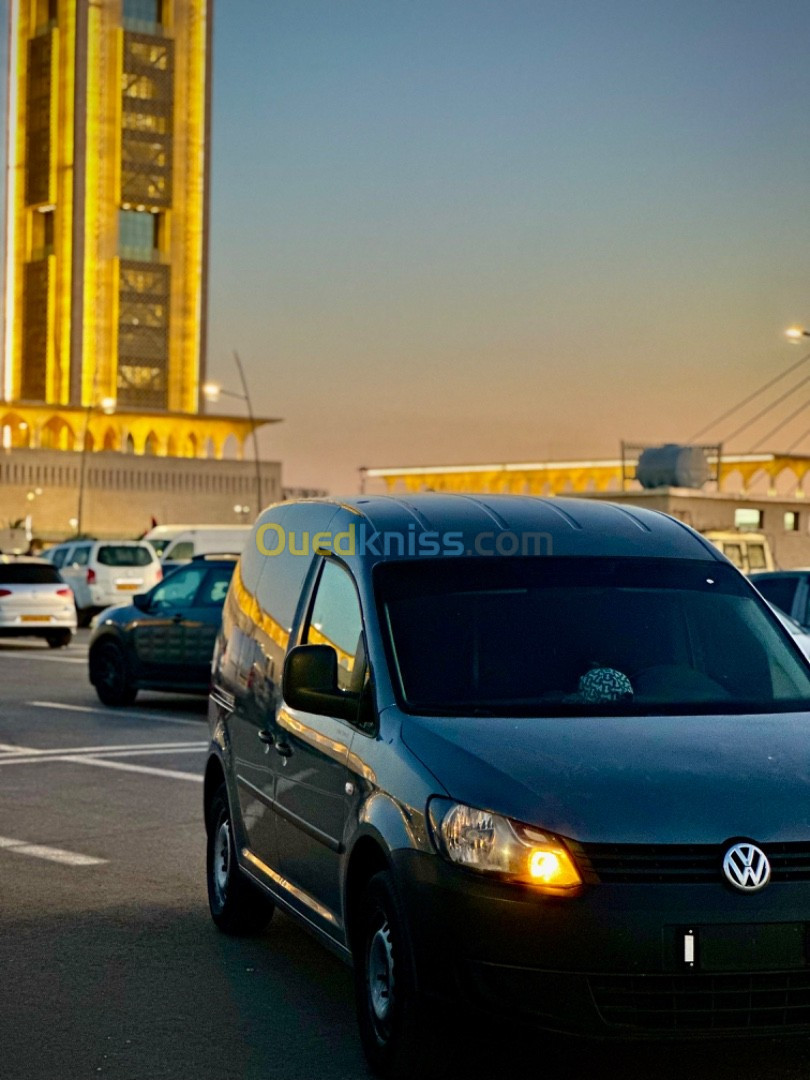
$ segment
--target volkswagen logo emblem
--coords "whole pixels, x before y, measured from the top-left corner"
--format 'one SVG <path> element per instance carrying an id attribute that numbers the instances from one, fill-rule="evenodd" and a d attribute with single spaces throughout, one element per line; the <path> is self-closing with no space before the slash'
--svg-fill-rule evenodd
<path id="1" fill-rule="evenodd" d="M 764 887 L 770 881 L 771 871 L 770 863 L 762 850 L 754 844 L 747 842 L 741 842 L 733 845 L 727 850 L 723 860 L 723 870 L 727 879 L 732 886 L 744 892 L 754 892 Z"/>

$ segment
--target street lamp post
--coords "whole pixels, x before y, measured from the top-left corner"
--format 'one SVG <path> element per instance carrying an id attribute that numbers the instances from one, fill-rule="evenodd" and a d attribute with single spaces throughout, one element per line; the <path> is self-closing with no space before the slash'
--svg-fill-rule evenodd
<path id="1" fill-rule="evenodd" d="M 81 536 L 82 527 L 84 496 L 86 476 L 86 465 L 87 443 L 91 415 L 95 407 L 92 401 L 86 406 L 80 457 L 80 467 L 79 486 L 76 521 L 76 537 Z M 104 397 L 96 404 L 105 415 L 111 415 L 115 410 L 117 402 L 113 397 Z"/>
<path id="2" fill-rule="evenodd" d="M 785 331 L 785 336 L 793 343 L 798 344 L 803 337 L 810 337 L 810 331 L 799 326 L 792 326 Z"/>
<path id="3" fill-rule="evenodd" d="M 203 396 L 207 401 L 216 402 L 223 396 L 245 401 L 249 420 L 251 425 L 254 453 L 255 476 L 258 512 L 260 512 L 263 506 L 260 462 L 255 420 L 247 382 L 238 352 L 234 351 L 233 355 L 237 366 L 243 393 L 225 389 L 219 383 L 213 382 L 205 383 L 202 387 Z"/>

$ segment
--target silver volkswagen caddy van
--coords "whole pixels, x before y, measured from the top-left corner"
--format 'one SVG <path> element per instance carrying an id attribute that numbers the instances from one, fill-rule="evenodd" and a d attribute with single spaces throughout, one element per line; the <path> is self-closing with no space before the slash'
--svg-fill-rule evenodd
<path id="1" fill-rule="evenodd" d="M 259 931 L 278 905 L 354 967 L 360 1036 L 370 1065 L 382 1077 L 422 1076 L 439 1070 L 450 1034 L 497 1015 L 561 1031 L 607 1036 L 733 1036 L 810 1031 L 810 667 L 754 587 L 712 546 L 691 529 L 662 514 L 583 500 L 433 495 L 287 503 L 263 512 L 232 579 L 213 662 L 209 717 L 211 737 L 204 787 L 209 902 L 213 920 L 226 934 Z"/>

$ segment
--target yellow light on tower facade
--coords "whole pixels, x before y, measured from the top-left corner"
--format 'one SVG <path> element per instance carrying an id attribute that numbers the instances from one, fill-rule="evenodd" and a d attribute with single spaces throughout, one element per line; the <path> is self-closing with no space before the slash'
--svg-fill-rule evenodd
<path id="1" fill-rule="evenodd" d="M 62 421 L 75 429 L 76 417 L 68 411 L 98 407 L 101 395 L 114 396 L 121 407 L 168 428 L 166 413 L 197 417 L 205 351 L 211 27 L 211 0 L 122 0 L 100 3 L 77 0 L 12 0 L 10 20 L 9 118 L 4 399 L 65 409 Z"/>
<path id="2" fill-rule="evenodd" d="M 105 415 L 112 415 L 115 411 L 117 403 L 115 397 L 103 397 L 99 403 L 102 411 Z"/>

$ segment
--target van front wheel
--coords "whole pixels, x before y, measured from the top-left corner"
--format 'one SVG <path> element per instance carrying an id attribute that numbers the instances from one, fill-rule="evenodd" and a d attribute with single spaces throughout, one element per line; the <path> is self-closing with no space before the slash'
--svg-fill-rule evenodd
<path id="1" fill-rule="evenodd" d="M 416 1076 L 436 1078 L 445 1075 L 449 1062 L 449 1043 L 435 1034 L 436 1024 L 428 1018 L 426 1003 L 417 991 L 413 958 L 406 920 L 393 879 L 388 872 L 379 872 L 369 880 L 364 896 L 354 939 L 354 964 L 356 1005 L 362 1045 L 368 1062 L 375 1074 L 388 1080 L 405 1080 Z"/>

